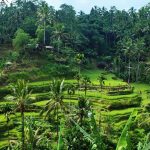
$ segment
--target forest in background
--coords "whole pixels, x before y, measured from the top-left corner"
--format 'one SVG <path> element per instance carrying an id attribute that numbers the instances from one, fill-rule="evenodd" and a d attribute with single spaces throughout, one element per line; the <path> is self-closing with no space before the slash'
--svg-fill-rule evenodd
<path id="1" fill-rule="evenodd" d="M 106 8 L 96 6 L 92 8 L 88 15 L 81 11 L 77 13 L 72 6 L 66 4 L 62 4 L 59 10 L 55 10 L 55 8 L 48 5 L 45 1 L 31 0 L 27 1 L 23 0 L 17 0 L 9 5 L 11 6 L 1 5 L 0 22 L 0 43 L 13 45 L 14 49 L 20 54 L 9 54 L 14 56 L 19 55 L 23 58 L 27 56 L 41 55 L 44 50 L 47 57 L 46 47 L 55 52 L 58 58 L 55 61 L 62 61 L 64 65 L 66 64 L 70 66 L 74 63 L 74 58 L 76 54 L 84 54 L 86 60 L 85 65 L 93 63 L 100 68 L 105 68 L 113 72 L 118 76 L 129 82 L 142 81 L 148 83 L 150 80 L 149 70 L 150 71 L 149 61 L 150 35 L 150 3 L 136 11 L 133 7 L 127 11 L 123 10 L 117 10 L 115 6 L 111 7 L 108 11 Z"/>
<path id="2" fill-rule="evenodd" d="M 150 54 L 149 50 L 150 46 L 150 3 L 138 10 L 132 8 L 127 11 L 123 10 L 117 10 L 115 6 L 108 9 L 96 6 L 92 8 L 89 14 L 82 12 L 76 12 L 72 6 L 63 3 L 57 11 L 54 7 L 48 5 L 45 1 L 35 0 L 17 0 L 9 5 L 0 4 L 0 149 L 27 150 L 47 150 L 51 149 L 64 150 L 76 150 L 80 149 L 99 150 L 149 150 L 150 146 L 149 140 L 150 136 L 150 92 L 149 88 L 150 78 Z"/>

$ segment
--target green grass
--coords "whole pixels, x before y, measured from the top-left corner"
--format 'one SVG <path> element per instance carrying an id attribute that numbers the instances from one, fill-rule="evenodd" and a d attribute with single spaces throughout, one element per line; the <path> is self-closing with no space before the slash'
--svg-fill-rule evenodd
<path id="1" fill-rule="evenodd" d="M 33 103 L 34 105 L 39 106 L 45 106 L 46 104 L 49 100 L 43 100 L 45 101 L 41 101 Z"/>
<path id="2" fill-rule="evenodd" d="M 92 108 L 93 106 L 94 111 L 96 114 L 96 119 L 97 121 L 99 116 L 101 108 L 107 109 L 108 105 L 112 104 L 119 101 L 123 100 L 123 102 L 126 100 L 133 99 L 141 95 L 143 99 L 142 104 L 143 105 L 147 105 L 145 104 L 150 103 L 150 99 L 148 98 L 147 97 L 146 91 L 150 89 L 150 86 L 146 84 L 138 83 L 133 83 L 130 85 L 135 87 L 134 93 L 130 94 L 122 95 L 115 95 L 113 96 L 107 95 L 107 91 L 105 90 L 102 91 L 90 90 L 87 91 L 87 97 L 93 104 Z M 105 85 L 108 86 L 113 86 L 124 85 L 128 84 L 122 81 L 122 80 L 118 78 L 115 81 L 114 77 L 117 78 L 111 73 L 109 73 L 105 71 L 99 70 L 87 70 L 82 72 L 83 75 L 87 75 L 91 80 L 93 84 L 99 85 L 99 83 L 97 79 L 98 75 L 104 73 L 107 80 L 105 80 Z M 131 108 L 126 108 L 118 110 L 108 111 L 101 111 L 101 114 L 105 116 L 111 117 L 113 118 L 112 122 L 115 124 L 114 128 L 118 130 L 123 126 L 128 118 L 128 117 L 134 108 L 130 107 Z M 70 97 L 67 93 L 68 92 L 64 92 L 64 102 L 69 104 L 70 103 L 74 105 L 77 105 L 78 101 L 78 96 L 81 95 L 79 96 L 84 96 L 84 91 L 79 91 L 79 95 L 77 90 L 74 95 Z M 34 105 L 43 107 L 50 100 L 44 98 L 40 101 L 36 101 L 36 98 L 48 95 L 49 94 L 48 92 L 44 93 L 39 93 L 32 94 L 33 99 L 34 97 Z M 45 80 L 47 81 L 40 81 L 29 83 L 30 86 L 42 86 L 49 85 L 51 81 L 49 80 Z M 27 112 L 25 113 L 25 117 L 30 116 L 32 116 L 36 118 L 39 118 L 39 111 L 37 112 Z M 6 123 L 6 119 L 4 115 L 0 113 L 0 127 Z M 11 115 L 11 119 L 20 121 L 21 117 L 19 112 L 17 112 L 16 115 L 17 116 Z M 19 133 L 17 129 L 17 128 L 11 129 L 11 135 L 16 135 L 18 138 L 20 133 Z M 6 145 L 7 143 L 7 139 L 5 138 L 0 138 L 0 147 Z M 0 106 L 6 104 L 6 103 L 11 104 L 15 103 L 14 102 L 8 101 L 0 101 Z M 65 80 L 65 83 L 77 83 L 77 81 L 73 79 L 69 80 Z M 123 116 L 125 116 L 124 119 L 119 119 Z M 141 92 L 143 94 L 140 94 L 140 90 Z"/>
<path id="3" fill-rule="evenodd" d="M 2 114 L 0 114 L 0 123 L 3 122 L 7 121 L 6 120 L 5 116 Z"/>
<path id="4" fill-rule="evenodd" d="M 126 108 L 128 109 L 118 110 L 114 110 L 106 113 L 107 114 L 111 116 L 122 115 L 126 114 L 130 114 L 133 110 L 135 108 Z M 105 113 L 104 113 L 104 114 L 105 114 Z"/>
<path id="5" fill-rule="evenodd" d="M 147 95 L 147 92 L 145 92 L 150 90 L 150 85 L 149 84 L 137 83 L 132 83 L 131 85 L 135 87 L 135 90 L 134 91 L 140 95 L 141 95 L 143 99 L 142 104 L 142 105 L 146 105 L 146 104 L 150 103 L 150 95 Z"/>
<path id="6" fill-rule="evenodd" d="M 136 93 L 131 93 L 133 94 L 123 95 L 113 95 L 115 96 L 102 95 L 102 98 L 104 98 L 108 100 L 112 100 L 121 99 L 119 100 L 129 98 L 131 98 L 129 99 L 134 98 L 138 96 Z"/>
<path id="7" fill-rule="evenodd" d="M 3 146 L 7 146 L 8 142 L 9 141 L 5 138 L 4 138 L 0 140 L 0 148 L 5 147 Z"/>
<path id="8" fill-rule="evenodd" d="M 46 104 L 49 100 L 43 100 L 45 101 L 41 101 L 33 103 L 34 105 L 39 106 L 45 106 Z M 75 100 L 64 99 L 63 101 L 66 103 L 73 103 L 75 104 L 79 101 Z"/>
<path id="9" fill-rule="evenodd" d="M 114 74 L 106 72 L 107 71 L 99 70 L 87 70 L 85 71 L 81 74 L 86 75 L 91 78 L 92 83 L 99 85 L 99 81 L 97 80 L 98 76 L 102 74 L 102 73 L 106 74 L 104 75 L 106 79 L 107 78 L 108 79 L 104 81 L 106 86 L 113 86 L 122 85 L 126 85 L 126 83 L 122 80 L 118 78 L 116 79 L 118 80 L 111 79 L 114 77 L 116 77 Z"/>
<path id="10" fill-rule="evenodd" d="M 1 103 L 0 101 L 0 106 L 7 104 L 11 104 L 10 105 L 14 104 L 13 100 L 12 102 L 10 101 L 2 101 Z"/>

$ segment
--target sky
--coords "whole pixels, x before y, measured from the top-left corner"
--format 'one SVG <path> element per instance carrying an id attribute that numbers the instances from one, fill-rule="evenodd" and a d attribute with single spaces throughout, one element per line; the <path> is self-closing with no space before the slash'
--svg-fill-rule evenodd
<path id="1" fill-rule="evenodd" d="M 59 9 L 59 7 L 60 5 L 66 3 L 64 4 L 72 5 L 78 13 L 81 10 L 86 13 L 89 13 L 92 7 L 95 6 L 101 7 L 105 6 L 108 10 L 111 6 L 116 6 L 117 8 L 118 9 L 123 10 L 123 9 L 127 10 L 131 8 L 131 7 L 135 7 L 133 8 L 138 9 L 142 7 L 143 6 L 144 6 L 150 2 L 150 0 L 46 0 L 48 4 L 53 6 L 56 8 L 54 9 Z"/>

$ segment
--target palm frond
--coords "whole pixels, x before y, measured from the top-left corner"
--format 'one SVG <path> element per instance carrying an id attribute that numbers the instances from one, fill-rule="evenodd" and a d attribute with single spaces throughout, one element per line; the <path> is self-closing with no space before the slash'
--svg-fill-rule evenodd
<path id="1" fill-rule="evenodd" d="M 82 134 L 84 135 L 85 139 L 87 139 L 90 143 L 94 144 L 95 142 L 95 141 L 92 136 L 85 131 L 82 127 L 79 127 L 81 126 L 72 119 L 70 120 L 75 124 L 77 129 L 79 129 Z"/>
<path id="2" fill-rule="evenodd" d="M 129 136 L 128 132 L 132 123 L 133 119 L 137 116 L 138 111 L 135 109 L 134 109 L 131 114 L 121 134 L 121 135 L 117 144 L 116 150 L 130 150 L 131 148 L 129 145 L 128 140 L 129 142 Z"/>
<path id="3" fill-rule="evenodd" d="M 96 120 L 95 120 L 93 112 L 91 112 L 91 119 L 90 123 L 92 128 L 92 135 L 95 141 L 94 143 L 96 144 L 97 148 L 103 150 L 103 145 L 101 133 L 98 128 L 96 122 Z"/>
<path id="4" fill-rule="evenodd" d="M 60 127 L 60 128 L 58 141 L 57 150 L 63 150 L 64 148 L 64 142 L 62 136 L 62 127 L 63 129 L 62 125 L 62 123 Z"/>

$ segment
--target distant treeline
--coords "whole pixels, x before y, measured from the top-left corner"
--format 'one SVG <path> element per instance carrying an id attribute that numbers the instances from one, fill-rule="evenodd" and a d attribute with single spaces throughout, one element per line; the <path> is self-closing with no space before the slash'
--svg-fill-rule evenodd
<path id="1" fill-rule="evenodd" d="M 35 52 L 41 51 L 43 45 L 48 45 L 56 50 L 59 54 L 69 54 L 82 53 L 89 60 L 96 60 L 98 66 L 102 66 L 114 72 L 119 76 L 123 78 L 127 81 L 143 81 L 150 82 L 150 77 L 149 73 L 150 71 L 149 61 L 150 37 L 150 3 L 143 7 L 137 11 L 133 8 L 129 9 L 128 11 L 122 10 L 117 10 L 115 6 L 111 7 L 108 11 L 105 7 L 100 8 L 96 6 L 92 8 L 88 15 L 81 11 L 78 14 L 71 5 L 63 4 L 61 5 L 59 11 L 50 6 L 44 1 L 36 0 L 17 0 L 8 6 L 5 5 L 0 7 L 0 43 L 3 44 L 13 43 L 14 48 L 30 53 L 34 51 L 37 44 L 41 46 Z"/>

